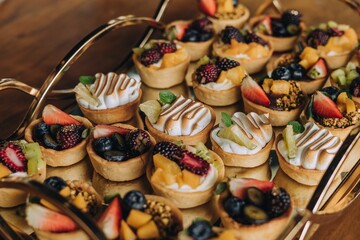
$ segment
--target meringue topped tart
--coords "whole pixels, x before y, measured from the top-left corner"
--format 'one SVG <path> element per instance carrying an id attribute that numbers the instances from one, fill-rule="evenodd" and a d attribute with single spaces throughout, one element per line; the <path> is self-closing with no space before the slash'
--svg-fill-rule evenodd
<path id="1" fill-rule="evenodd" d="M 254 112 L 247 113 L 247 115 L 241 112 L 234 113 L 232 117 L 223 112 L 222 115 L 222 121 L 211 133 L 211 140 L 214 151 L 218 153 L 223 160 L 226 166 L 251 167 L 261 166 L 268 158 L 275 138 L 274 133 L 267 114 L 258 114 Z"/>
<path id="2" fill-rule="evenodd" d="M 281 169 L 290 177 L 301 184 L 308 185 L 317 185 L 326 169 L 327 169 L 342 143 L 339 137 L 333 136 L 326 128 L 321 128 L 313 122 L 309 122 L 304 125 L 304 131 L 301 133 L 294 134 L 293 127 L 292 125 L 287 125 L 283 132 L 283 136 L 279 136 L 276 142 L 276 149 Z"/>
<path id="3" fill-rule="evenodd" d="M 106 74 L 98 73 L 94 77 L 90 76 L 84 76 L 80 77 L 80 83 L 73 89 L 76 93 L 76 98 L 80 108 L 84 115 L 92 121 L 98 124 L 108 124 L 118 122 L 126 121 L 132 118 L 139 103 L 141 98 L 141 91 L 140 89 L 141 83 L 139 79 L 131 78 L 124 73 L 118 74 L 111 72 Z"/>
<path id="4" fill-rule="evenodd" d="M 156 100 L 151 100 L 140 105 L 140 109 L 145 113 L 147 117 L 145 123 L 151 135 L 158 141 L 173 141 L 182 140 L 186 144 L 196 144 L 198 141 L 203 142 L 207 141 L 209 132 L 214 124 L 215 120 L 215 113 L 211 108 L 204 105 L 191 99 L 187 99 L 182 96 L 176 96 L 168 90 L 160 91 L 160 102 Z"/>

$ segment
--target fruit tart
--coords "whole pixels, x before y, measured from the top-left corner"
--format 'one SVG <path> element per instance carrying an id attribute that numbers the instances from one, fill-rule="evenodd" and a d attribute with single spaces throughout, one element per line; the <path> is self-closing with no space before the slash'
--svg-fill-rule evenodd
<path id="1" fill-rule="evenodd" d="M 296 120 L 299 116 L 306 103 L 306 97 L 301 90 L 298 83 L 295 81 L 264 79 L 264 80 L 261 86 L 254 80 L 248 76 L 243 81 L 241 89 L 245 113 L 254 112 L 261 114 L 268 113 L 271 125 L 274 126 L 285 126 L 290 121 Z"/>
<path id="2" fill-rule="evenodd" d="M 235 178 L 229 180 L 226 184 L 224 192 L 222 192 L 218 201 L 218 209 L 222 224 L 225 228 L 234 230 L 235 237 L 239 239 L 255 240 L 262 239 L 276 239 L 286 228 L 291 219 L 293 207 L 292 201 L 289 195 L 285 189 L 276 187 L 273 182 L 242 178 L 242 179 Z"/>
<path id="3" fill-rule="evenodd" d="M 95 171 L 105 178 L 112 181 L 127 181 L 135 179 L 141 176 L 145 173 L 145 168 L 150 156 L 152 147 L 154 146 L 155 142 L 154 138 L 146 131 L 141 129 L 138 129 L 130 125 L 118 123 L 113 125 L 99 125 L 95 126 L 88 143 L 86 149 Z"/>
<path id="4" fill-rule="evenodd" d="M 177 145 L 174 143 L 164 141 L 156 143 L 153 153 L 153 159 L 147 167 L 147 176 L 152 187 L 155 193 L 172 201 L 178 208 L 190 208 L 198 206 L 210 201 L 218 181 L 221 181 L 224 176 L 224 167 L 221 158 L 215 153 L 207 149 L 204 144 L 199 143 L 195 146 L 183 145 Z"/>
<path id="5" fill-rule="evenodd" d="M 320 89 L 324 84 L 328 78 L 329 72 L 326 62 L 323 58 L 320 58 L 316 50 L 310 47 L 305 47 L 298 57 L 292 54 L 283 54 L 277 59 L 268 63 L 267 66 L 267 71 L 269 78 L 277 80 L 295 80 L 299 85 L 304 94 L 311 94 Z"/>
<path id="6" fill-rule="evenodd" d="M 335 136 L 338 136 L 341 140 L 345 140 L 345 139 L 355 124 L 360 121 L 360 109 L 351 98 L 350 99 L 347 92 L 340 92 L 340 90 L 336 88 L 331 86 L 323 89 L 314 93 L 311 98 L 305 109 L 301 115 L 301 120 L 303 123 L 308 122 L 314 122 L 328 130 Z"/>
<path id="7" fill-rule="evenodd" d="M 161 197 L 153 195 L 145 195 L 139 191 L 135 190 L 131 190 L 125 194 L 122 199 L 118 194 L 109 197 L 105 197 L 109 203 L 107 207 L 98 220 L 98 225 L 104 232 L 107 239 L 119 239 L 123 240 L 140 239 L 175 239 L 175 237 L 182 229 L 183 223 L 181 211 L 170 201 Z"/>
<path id="8" fill-rule="evenodd" d="M 65 166 L 70 166 L 82 160 L 86 155 L 86 145 L 88 138 L 88 134 L 89 130 L 92 126 L 91 122 L 86 118 L 78 116 L 70 115 L 50 104 L 47 104 L 43 110 L 41 118 L 34 121 L 25 129 L 25 138 L 29 143 L 34 142 L 38 142 L 47 165 L 54 167 Z"/>
<path id="9" fill-rule="evenodd" d="M 192 78 L 192 85 L 194 89 L 195 98 L 208 105 L 215 106 L 228 106 L 241 100 L 241 94 L 240 87 L 242 80 L 246 74 L 244 67 L 240 66 L 240 63 L 234 60 L 228 58 L 218 59 L 210 59 L 206 56 L 198 61 L 197 68 L 194 72 Z"/>
<path id="10" fill-rule="evenodd" d="M 292 50 L 295 46 L 301 34 L 304 25 L 301 19 L 302 15 L 299 11 L 295 10 L 287 10 L 280 15 L 282 16 L 270 16 L 268 15 L 256 16 L 250 19 L 249 23 L 254 32 L 255 32 L 264 39 L 270 42 L 276 52 L 280 52 Z"/>
<path id="11" fill-rule="evenodd" d="M 202 57 L 209 54 L 210 49 L 213 42 L 215 38 L 214 30 L 213 30 L 211 21 L 206 17 L 188 21 L 180 20 L 172 22 L 168 24 L 165 31 L 167 39 L 179 45 L 185 49 L 189 53 L 191 61 L 197 61 Z"/>
<path id="12" fill-rule="evenodd" d="M 308 122 L 302 128 L 296 128 L 292 125 L 287 125 L 281 134 L 276 138 L 275 147 L 281 169 L 291 178 L 300 183 L 305 185 L 316 186 L 320 181 L 325 171 L 328 167 L 342 143 L 339 137 L 334 136 L 329 130 L 319 126 L 313 122 Z"/>
<path id="13" fill-rule="evenodd" d="M 180 84 L 184 80 L 186 71 L 190 61 L 190 56 L 184 47 L 169 41 L 163 40 L 152 40 L 142 48 L 137 48 L 133 49 L 134 53 L 132 57 L 136 69 L 140 76 L 142 82 L 144 82 L 147 86 L 160 89 L 168 88 Z"/>
<path id="14" fill-rule="evenodd" d="M 224 58 L 226 57 L 238 61 L 242 65 L 249 74 L 252 74 L 261 71 L 272 55 L 273 51 L 271 44 L 263 39 L 259 36 L 252 32 L 247 31 L 242 33 L 240 30 L 232 26 L 226 26 L 220 33 L 217 38 L 213 45 L 213 55 L 218 56 Z"/>
<path id="15" fill-rule="evenodd" d="M 133 117 L 137 110 L 141 99 L 142 93 L 140 88 L 141 84 L 140 80 L 137 80 L 128 76 L 124 73 L 118 74 L 111 72 L 106 74 L 98 73 L 94 76 L 80 76 L 80 81 L 74 88 L 78 105 L 83 114 L 92 122 L 98 124 L 109 124 L 127 121 Z"/>
<path id="16" fill-rule="evenodd" d="M 321 24 L 317 27 L 312 29 L 307 35 L 306 40 L 307 45 L 318 50 L 320 56 L 324 58 L 328 64 L 329 68 L 333 69 L 345 66 L 350 59 L 352 54 L 358 45 L 358 38 L 357 34 L 354 29 L 347 25 L 342 24 L 338 24 L 333 21 L 329 21 L 331 22 Z"/>
<path id="17" fill-rule="evenodd" d="M 30 196 L 26 206 L 26 220 L 29 226 L 33 228 L 38 239 L 66 240 L 67 239 L 89 239 L 88 237 L 71 218 L 65 215 L 56 207 L 45 199 L 42 199 L 35 196 Z M 90 217 L 95 217 L 100 211 L 102 200 L 100 196 L 96 192 L 89 184 L 78 180 L 70 181 L 66 181 L 59 177 L 54 176 L 46 179 L 44 183 L 53 190 L 57 192 L 84 213 Z"/>
<path id="18" fill-rule="evenodd" d="M 0 142 L 0 180 L 5 177 L 9 176 L 30 177 L 40 181 L 44 181 L 46 174 L 46 164 L 44 160 L 38 143 L 29 143 L 24 140 L 17 140 L 19 141 Z M 25 202 L 27 193 L 20 190 L 7 188 L 0 188 L 0 207 L 13 207 L 21 204 Z"/>
<path id="19" fill-rule="evenodd" d="M 206 15 L 212 21 L 215 32 L 219 32 L 227 26 L 233 26 L 239 28 L 243 26 L 250 16 L 250 12 L 248 8 L 238 2 L 238 0 L 199 0 L 199 7 L 200 11 Z"/>
<path id="20" fill-rule="evenodd" d="M 145 121 L 146 126 L 151 135 L 158 141 L 168 141 L 173 142 L 182 140 L 187 145 L 194 145 L 199 142 L 206 143 L 209 137 L 210 131 L 214 124 L 216 116 L 213 109 L 191 99 L 187 99 L 182 96 L 177 96 L 168 90 L 164 90 L 159 93 L 159 100 L 150 100 L 139 105 L 141 111 L 145 113 L 146 116 Z"/>
<path id="21" fill-rule="evenodd" d="M 269 157 L 271 149 L 275 139 L 275 136 L 267 114 L 258 114 L 254 112 L 247 113 L 247 115 L 241 112 L 235 112 L 231 118 L 227 113 L 222 112 L 222 120 L 219 125 L 215 126 L 211 133 L 210 137 L 213 151 L 217 153 L 221 157 L 224 162 L 224 165 L 229 166 L 251 168 L 259 166 L 265 163 Z"/>

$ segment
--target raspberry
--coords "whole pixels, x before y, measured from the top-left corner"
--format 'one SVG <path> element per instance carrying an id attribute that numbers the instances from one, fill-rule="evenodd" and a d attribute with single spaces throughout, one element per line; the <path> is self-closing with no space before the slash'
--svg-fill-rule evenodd
<path id="1" fill-rule="evenodd" d="M 209 63 L 202 65 L 197 69 L 195 73 L 195 77 L 198 82 L 202 84 L 205 84 L 210 82 L 214 82 L 217 80 L 220 73 L 220 69 L 213 63 Z"/>
<path id="2" fill-rule="evenodd" d="M 56 141 L 60 144 L 60 148 L 63 149 L 68 149 L 78 144 L 82 139 L 81 135 L 84 128 L 82 125 L 70 124 L 69 125 L 65 125 L 60 127 L 56 135 Z"/>
<path id="3" fill-rule="evenodd" d="M 291 24 L 295 25 L 299 25 L 301 21 L 302 14 L 299 11 L 295 10 L 288 10 L 284 12 L 281 17 L 281 21 L 287 26 Z"/>
<path id="4" fill-rule="evenodd" d="M 225 26 L 227 27 L 223 30 L 222 31 L 220 35 L 221 35 L 221 39 L 225 44 L 229 44 L 231 43 L 231 39 L 235 39 L 238 42 L 244 42 L 244 37 L 240 31 L 236 28 L 232 26 Z"/>
<path id="5" fill-rule="evenodd" d="M 204 18 L 197 19 L 193 21 L 190 25 L 190 28 L 197 29 L 198 31 L 202 31 L 207 30 L 212 23 L 211 22 L 207 17 L 202 17 Z"/>
<path id="6" fill-rule="evenodd" d="M 266 208 L 269 216 L 274 218 L 280 216 L 287 211 L 290 206 L 291 202 L 289 194 L 282 188 L 276 188 L 271 191 L 267 193 L 266 194 Z"/>
<path id="7" fill-rule="evenodd" d="M 152 64 L 156 63 L 161 59 L 163 55 L 160 51 L 160 50 L 156 48 L 151 48 L 153 49 L 148 49 L 143 52 L 140 56 L 140 61 L 144 66 L 148 66 Z"/>
<path id="8" fill-rule="evenodd" d="M 145 131 L 141 129 L 135 129 L 137 130 L 133 130 L 128 133 L 125 138 L 130 150 L 133 154 L 138 155 L 142 154 L 148 150 L 150 148 L 151 144 L 150 138 L 149 134 Z"/>
<path id="9" fill-rule="evenodd" d="M 218 64 L 218 66 L 221 70 L 225 71 L 232 68 L 239 66 L 240 66 L 240 63 L 236 61 L 226 58 L 222 58 Z"/>
<path id="10" fill-rule="evenodd" d="M 179 162 L 178 160 L 178 165 L 179 165 L 181 169 L 185 169 L 195 174 L 200 175 L 206 175 L 210 167 L 209 163 L 200 157 L 186 150 L 184 150 L 182 159 Z"/>
<path id="11" fill-rule="evenodd" d="M 163 43 L 158 43 L 157 46 L 160 51 L 162 54 L 171 53 L 175 52 L 177 48 L 176 49 L 176 44 L 171 42 L 161 42 Z"/>
<path id="12" fill-rule="evenodd" d="M 25 156 L 21 150 L 20 146 L 17 145 L 13 143 L 10 142 L 6 144 L 0 149 L 0 163 L 3 163 L 10 171 L 15 172 L 24 172 L 26 171 L 27 161 L 25 157 Z"/>
<path id="13" fill-rule="evenodd" d="M 174 161 L 178 161 L 178 160 L 182 159 L 183 155 L 182 148 L 173 143 L 163 141 L 165 142 L 158 142 L 154 147 L 153 153 L 154 155 L 158 153 Z"/>
<path id="14" fill-rule="evenodd" d="M 266 46 L 269 44 L 266 41 L 254 33 L 248 33 L 245 38 L 246 42 L 249 43 L 254 42 L 260 44 L 264 46 Z"/>
<path id="15" fill-rule="evenodd" d="M 329 33 L 323 30 L 319 29 L 315 29 L 314 31 L 310 32 L 306 40 L 307 44 L 312 47 L 315 48 L 316 48 L 321 45 L 326 45 L 327 42 L 330 37 Z"/>

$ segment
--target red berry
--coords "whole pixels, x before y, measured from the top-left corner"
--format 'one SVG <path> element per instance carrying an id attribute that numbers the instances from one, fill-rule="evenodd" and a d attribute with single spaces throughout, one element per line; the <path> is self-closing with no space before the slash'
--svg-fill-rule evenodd
<path id="1" fill-rule="evenodd" d="M 341 118 L 343 117 L 341 113 L 334 102 L 330 98 L 319 91 L 316 91 L 314 95 L 313 106 L 313 110 L 318 116 L 326 118 Z"/>
<path id="2" fill-rule="evenodd" d="M 269 181 L 265 181 L 249 178 L 234 178 L 229 181 L 229 189 L 232 195 L 239 198 L 243 200 L 245 200 L 246 196 L 246 190 L 250 187 L 255 187 L 259 189 L 265 193 L 271 191 L 274 187 L 274 183 Z"/>
<path id="3" fill-rule="evenodd" d="M 58 108 L 50 104 L 47 104 L 43 110 L 42 115 L 44 122 L 48 125 L 59 124 L 64 125 L 71 124 L 75 124 L 80 125 L 81 123 L 75 119 L 73 118 L 68 114 L 64 112 Z"/>
<path id="4" fill-rule="evenodd" d="M 263 89 L 259 86 L 257 82 L 249 77 L 247 77 L 242 81 L 241 91 L 244 97 L 253 102 L 257 104 L 259 104 L 263 106 L 268 106 L 270 105 L 270 101 Z"/>
<path id="5" fill-rule="evenodd" d="M 329 37 L 330 39 L 330 34 L 326 31 L 319 29 L 315 29 L 314 31 L 310 32 L 308 36 L 307 37 L 306 41 L 308 45 L 314 48 L 316 48 L 321 45 L 326 45 L 326 42 L 327 44 Z"/>
<path id="6" fill-rule="evenodd" d="M 220 73 L 220 69 L 213 63 L 209 63 L 202 65 L 197 69 L 195 73 L 195 77 L 198 82 L 202 84 L 205 84 L 211 82 L 215 82 L 218 78 Z"/>
<path id="7" fill-rule="evenodd" d="M 158 48 L 162 54 L 171 53 L 175 52 L 177 48 L 176 49 L 176 44 L 171 42 L 162 42 L 157 44 Z"/>
<path id="8" fill-rule="evenodd" d="M 132 152 L 137 155 L 142 154 L 148 150 L 150 148 L 151 144 L 150 138 L 149 134 L 145 131 L 141 129 L 136 129 L 134 130 L 133 130 L 126 135 L 126 141 L 131 151 Z"/>
<path id="9" fill-rule="evenodd" d="M 216 2 L 216 0 L 200 0 L 199 3 L 199 7 L 201 11 L 205 14 L 209 16 L 214 16 L 216 12 L 217 7 Z"/>
<path id="10" fill-rule="evenodd" d="M 153 49 L 148 49 L 143 52 L 140 57 L 140 61 L 144 66 L 148 66 L 152 64 L 156 63 L 161 59 L 163 55 L 160 51 L 160 50 L 156 48 L 151 48 Z"/>
<path id="11" fill-rule="evenodd" d="M 212 23 L 207 17 L 202 17 L 204 18 L 197 19 L 193 21 L 190 25 L 190 28 L 193 28 L 198 30 L 201 31 L 208 29 L 209 27 Z"/>
<path id="12" fill-rule="evenodd" d="M 183 157 L 182 159 L 178 161 L 178 165 L 179 165 L 181 169 L 185 169 L 195 174 L 200 175 L 205 175 L 208 173 L 210 166 L 208 162 L 197 155 L 194 154 L 188 151 L 184 150 Z"/>
<path id="13" fill-rule="evenodd" d="M 219 61 L 218 66 L 221 70 L 225 71 L 232 68 L 239 66 L 240 66 L 240 63 L 234 60 L 226 58 L 224 58 Z"/>
<path id="14" fill-rule="evenodd" d="M 10 142 L 10 143 L 5 144 L 0 150 L 0 162 L 2 163 L 13 172 L 26 172 L 27 162 L 25 156 L 21 150 L 20 146 Z"/>
<path id="15" fill-rule="evenodd" d="M 84 127 L 80 125 L 76 125 L 72 124 L 71 125 L 67 125 L 60 127 L 59 131 L 57 132 L 56 139 L 59 144 L 60 144 L 62 150 L 63 149 L 68 149 L 75 146 L 76 145 L 82 140 L 81 134 L 84 129 Z"/>
<path id="16" fill-rule="evenodd" d="M 226 26 L 224 30 L 222 30 L 220 34 L 222 42 L 226 44 L 230 44 L 232 39 L 236 40 L 238 42 L 244 42 L 244 37 L 240 31 L 240 30 L 232 26 Z"/>

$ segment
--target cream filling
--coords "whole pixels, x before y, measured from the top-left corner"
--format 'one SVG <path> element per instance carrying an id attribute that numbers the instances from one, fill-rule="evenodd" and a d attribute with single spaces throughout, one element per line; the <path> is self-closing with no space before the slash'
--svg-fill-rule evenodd
<path id="1" fill-rule="evenodd" d="M 219 83 L 215 82 L 211 82 L 206 84 L 203 84 L 203 86 L 211 90 L 218 91 L 226 90 L 231 88 L 235 86 L 232 82 L 231 80 L 225 79 L 223 82 Z"/>

